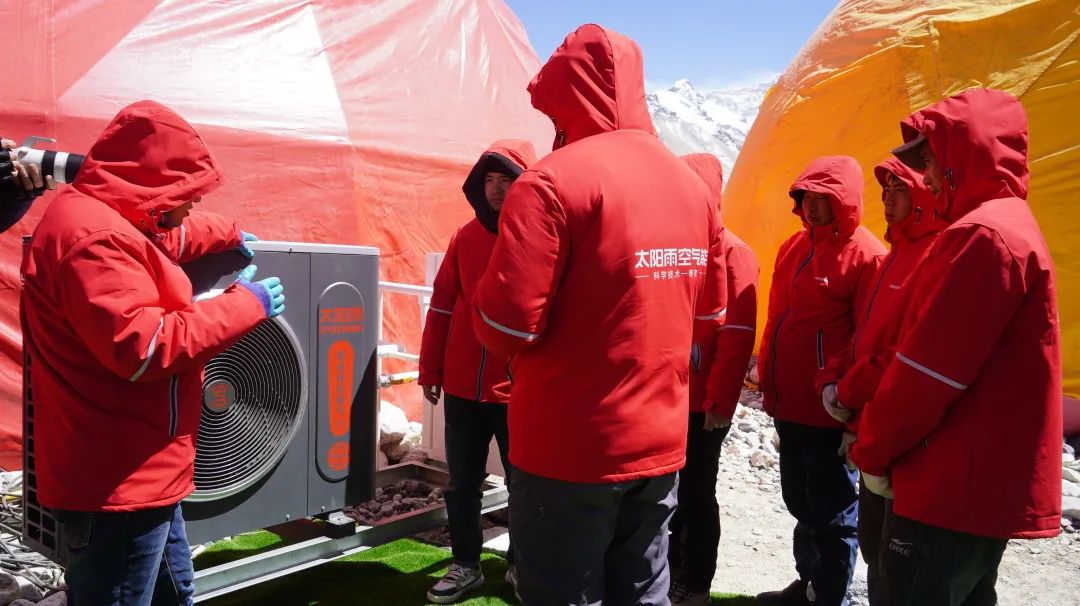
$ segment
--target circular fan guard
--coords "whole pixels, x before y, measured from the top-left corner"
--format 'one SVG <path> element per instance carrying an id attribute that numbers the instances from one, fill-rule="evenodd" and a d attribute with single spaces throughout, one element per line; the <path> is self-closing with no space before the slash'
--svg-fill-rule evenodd
<path id="1" fill-rule="evenodd" d="M 194 477 L 196 490 L 188 499 L 192 501 L 206 501 L 224 498 L 241 492 L 259 481 L 278 464 L 302 424 L 307 405 L 306 367 L 300 345 L 294 333 L 280 317 L 259 325 L 233 346 L 214 358 L 206 365 L 204 379 L 204 402 L 197 441 Z"/>

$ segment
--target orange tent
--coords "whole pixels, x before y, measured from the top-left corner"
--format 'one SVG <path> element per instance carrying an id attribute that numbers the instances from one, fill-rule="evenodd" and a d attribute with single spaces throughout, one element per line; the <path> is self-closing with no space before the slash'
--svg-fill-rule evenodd
<path id="1" fill-rule="evenodd" d="M 901 0 L 846 0 L 823 23 L 767 95 L 736 164 L 725 194 L 724 221 L 756 250 L 762 266 L 762 293 L 770 287 L 774 257 L 780 243 L 800 226 L 791 212 L 787 189 L 805 165 L 817 155 L 846 154 L 856 157 L 865 169 L 866 224 L 877 234 L 885 233 L 879 205 L 880 190 L 871 169 L 901 142 L 898 122 L 908 114 L 943 97 L 973 87 L 1000 88 L 1020 98 L 1030 120 L 1030 202 L 1052 250 L 1058 269 L 1059 302 L 1063 332 L 1065 392 L 1080 397 L 1080 245 L 1080 126 L 1076 116 L 1080 86 L 1080 11 L 1075 0 L 921 1 Z"/>
<path id="2" fill-rule="evenodd" d="M 204 207 L 236 217 L 244 228 L 265 239 L 372 245 L 382 249 L 382 279 L 423 284 L 426 252 L 443 250 L 451 233 L 471 215 L 459 189 L 469 166 L 494 138 L 532 138 L 538 151 L 550 149 L 551 125 L 531 107 L 524 87 L 540 66 L 520 23 L 501 0 L 447 0 L 408 4 L 391 0 L 269 0 L 261 2 L 70 0 L 44 3 L 23 2 L 0 9 L 5 41 L 19 55 L 0 75 L 0 134 L 18 140 L 30 135 L 53 137 L 62 151 L 84 152 L 120 107 L 145 97 L 163 102 L 188 119 L 205 138 L 226 173 L 226 186 L 206 199 Z M 18 316 L 20 235 L 31 232 L 48 200 L 47 196 L 17 225 L 0 237 L 0 467 L 19 468 L 21 433 L 21 339 Z M 419 315 L 416 302 L 388 300 L 386 337 L 416 350 L 419 340 Z"/>

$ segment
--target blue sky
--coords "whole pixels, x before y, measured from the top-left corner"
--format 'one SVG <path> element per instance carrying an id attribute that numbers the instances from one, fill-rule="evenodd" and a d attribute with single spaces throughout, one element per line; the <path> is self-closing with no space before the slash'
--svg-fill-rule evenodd
<path id="1" fill-rule="evenodd" d="M 689 78 L 696 88 L 717 88 L 762 80 L 781 73 L 811 34 L 837 4 L 837 0 L 675 0 L 668 2 L 641 0 L 506 0 L 525 26 L 537 55 L 544 61 L 569 32 L 584 23 L 593 22 L 609 27 L 636 40 L 644 51 L 647 88 L 665 87 L 682 78 Z"/>

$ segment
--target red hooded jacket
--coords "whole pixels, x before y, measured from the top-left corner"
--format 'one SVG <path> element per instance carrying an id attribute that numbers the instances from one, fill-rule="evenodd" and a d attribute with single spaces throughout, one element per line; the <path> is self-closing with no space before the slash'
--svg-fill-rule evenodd
<path id="1" fill-rule="evenodd" d="M 906 184 L 911 196 L 911 212 L 903 222 L 887 230 L 886 239 L 892 247 L 873 280 L 872 291 L 864 311 L 859 312 L 856 330 L 850 349 L 830 360 L 818 378 L 818 393 L 827 384 L 836 382 L 839 402 L 846 408 L 859 411 L 873 395 L 889 362 L 893 358 L 905 312 L 913 295 L 912 278 L 937 234 L 945 226 L 936 196 L 922 183 L 922 176 L 894 157 L 875 167 L 874 174 L 882 189 L 882 198 L 890 173 Z M 848 424 L 850 429 L 857 430 L 858 414 Z"/>
<path id="2" fill-rule="evenodd" d="M 447 393 L 468 400 L 499 403 L 508 403 L 510 388 L 507 358 L 485 348 L 476 338 L 471 319 L 471 301 L 477 285 L 487 266 L 496 241 L 498 215 L 487 203 L 484 191 L 484 182 L 487 172 L 504 172 L 516 177 L 536 160 L 532 143 L 524 140 L 499 140 L 483 153 L 472 169 L 463 186 L 464 195 L 476 212 L 477 217 L 460 228 L 451 239 L 436 278 L 424 329 L 419 364 L 419 384 L 442 386 Z"/>
<path id="3" fill-rule="evenodd" d="M 924 135 L 944 175 L 945 218 L 953 223 L 939 235 L 914 279 L 914 296 L 902 328 L 897 353 L 861 418 L 859 436 L 850 455 L 864 472 L 891 477 L 897 514 L 931 525 L 982 536 L 1017 538 L 1050 537 L 1060 533 L 1062 408 L 1060 336 L 1054 269 L 1046 242 L 1028 205 L 1027 120 L 1020 102 L 1001 91 L 975 89 L 944 100 L 911 115 L 901 126 L 906 142 Z"/>
<path id="4" fill-rule="evenodd" d="M 526 472 L 563 481 L 590 483 L 618 482 L 673 473 L 684 465 L 687 422 L 689 353 L 696 325 L 703 334 L 714 332 L 724 309 L 723 232 L 712 196 L 695 174 L 657 139 L 646 106 L 641 51 L 630 39 L 595 25 L 585 25 L 569 35 L 529 85 L 534 107 L 551 117 L 557 128 L 555 151 L 526 171 L 511 187 L 501 213 L 498 239 L 488 268 L 477 290 L 475 323 L 479 340 L 491 349 L 513 356 L 510 408 L 511 462 Z"/>
<path id="5" fill-rule="evenodd" d="M 177 263 L 207 253 L 238 247 L 239 231 L 231 221 L 209 213 L 193 213 L 182 228 L 167 233 L 157 224 L 162 213 L 218 188 L 222 178 L 209 151 L 192 128 L 170 109 L 146 100 L 127 107 L 117 115 L 91 149 L 75 182 L 51 203 L 35 231 L 23 268 L 22 321 L 32 367 L 31 378 L 35 412 L 34 433 L 39 499 L 46 507 L 82 511 L 128 511 L 174 504 L 192 492 L 195 439 L 202 407 L 202 365 L 267 317 L 258 298 L 245 288 L 233 286 L 216 298 L 193 304 L 191 282 Z"/>
<path id="6" fill-rule="evenodd" d="M 724 242 L 724 256 L 726 264 L 727 306 L 724 321 L 713 338 L 706 338 L 695 344 L 691 359 L 690 392 L 690 411 L 695 412 L 713 411 L 722 416 L 730 418 L 735 412 L 755 342 L 757 319 L 757 292 L 760 269 L 755 255 L 750 247 L 729 230 L 725 229 Z M 721 209 L 721 195 L 723 180 L 723 167 L 715 155 L 701 153 L 681 156 L 716 196 L 718 213 Z"/>
<path id="7" fill-rule="evenodd" d="M 815 383 L 819 371 L 824 369 L 826 362 L 848 350 L 854 331 L 856 310 L 863 310 L 872 288 L 874 274 L 887 250 L 866 228 L 859 225 L 862 214 L 862 171 L 855 159 L 845 156 L 822 157 L 812 162 L 789 190 L 796 203 L 791 212 L 801 217 L 801 196 L 804 191 L 828 194 L 832 199 L 833 223 L 817 228 L 808 225 L 782 244 L 777 255 L 770 294 L 768 318 L 759 352 L 760 383 L 766 412 L 778 420 L 820 427 L 840 427 L 824 410 Z"/>

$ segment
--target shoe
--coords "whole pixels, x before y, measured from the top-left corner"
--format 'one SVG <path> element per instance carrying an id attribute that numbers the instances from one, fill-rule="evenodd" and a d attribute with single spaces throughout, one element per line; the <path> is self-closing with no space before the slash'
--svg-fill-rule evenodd
<path id="1" fill-rule="evenodd" d="M 450 604 L 456 602 L 466 593 L 482 586 L 485 580 L 481 570 L 467 567 L 456 564 L 452 564 L 445 575 L 428 590 L 426 598 L 431 602 L 438 604 Z"/>
<path id="2" fill-rule="evenodd" d="M 780 606 L 812 606 L 813 602 L 809 598 L 809 582 L 801 580 L 796 580 L 783 590 L 762 593 L 755 597 L 757 600 L 766 604 L 770 604 Z"/>
<path id="3" fill-rule="evenodd" d="M 707 606 L 712 603 L 711 597 L 708 592 L 694 592 L 690 590 L 689 586 L 683 583 L 677 581 L 672 583 L 671 588 L 668 595 L 672 606 Z"/>
<path id="4" fill-rule="evenodd" d="M 513 588 L 514 594 L 519 603 L 525 603 L 518 590 L 518 573 L 515 565 L 510 565 L 507 570 L 505 577 L 505 581 Z"/>

